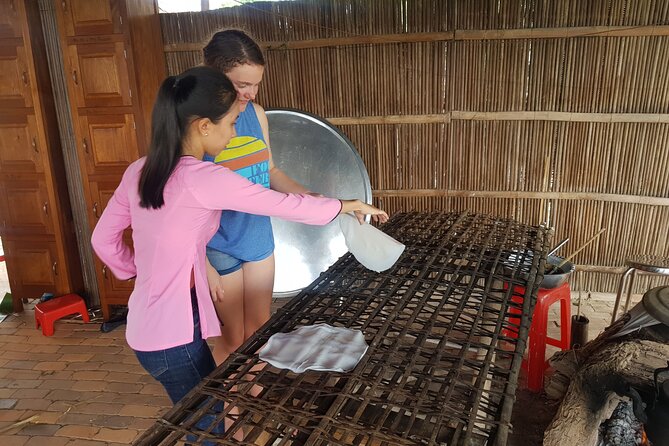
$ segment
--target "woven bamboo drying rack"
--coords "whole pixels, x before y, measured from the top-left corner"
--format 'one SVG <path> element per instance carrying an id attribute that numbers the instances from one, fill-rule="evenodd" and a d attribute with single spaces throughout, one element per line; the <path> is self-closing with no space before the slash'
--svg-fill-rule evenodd
<path id="1" fill-rule="evenodd" d="M 406 245 L 406 250 L 394 267 L 382 274 L 366 270 L 348 253 L 271 318 L 264 327 L 138 440 L 138 445 L 181 444 L 189 434 L 188 444 L 309 445 L 373 445 L 506 444 L 517 381 L 533 306 L 543 272 L 551 231 L 543 227 L 532 227 L 510 220 L 469 213 L 409 213 L 396 215 L 383 229 Z M 298 374 L 265 365 L 255 354 L 272 334 L 319 322 L 363 331 L 370 348 L 355 369 L 349 373 L 313 372 Z M 212 428 L 226 417 L 233 423 L 224 434 L 211 434 Z M 522 311 L 521 325 L 513 324 L 507 316 L 513 307 Z M 524 296 L 515 296 L 505 283 L 525 286 Z M 194 423 L 207 417 L 213 421 L 207 429 L 196 428 Z M 262 390 L 257 397 L 251 396 L 249 380 Z M 241 429 L 245 439 L 240 443 L 231 438 Z"/>

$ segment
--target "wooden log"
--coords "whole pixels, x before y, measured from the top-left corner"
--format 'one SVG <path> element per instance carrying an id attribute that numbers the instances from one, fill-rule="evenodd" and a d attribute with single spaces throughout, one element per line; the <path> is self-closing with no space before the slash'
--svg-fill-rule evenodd
<path id="1" fill-rule="evenodd" d="M 587 362 L 581 366 L 571 380 L 567 393 L 554 418 L 544 434 L 544 446 L 555 446 L 568 444 L 597 445 L 598 426 L 610 416 L 617 403 L 616 394 L 626 393 L 625 385 L 629 384 L 638 389 L 652 390 L 653 374 L 655 369 L 666 366 L 666 359 L 669 355 L 669 344 L 645 340 L 634 340 L 622 342 L 611 342 L 588 358 Z"/>

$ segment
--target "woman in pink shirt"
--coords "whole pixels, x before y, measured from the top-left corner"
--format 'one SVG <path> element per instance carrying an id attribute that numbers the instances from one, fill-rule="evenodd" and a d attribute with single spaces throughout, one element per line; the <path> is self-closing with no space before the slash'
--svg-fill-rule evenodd
<path id="1" fill-rule="evenodd" d="M 168 77 L 161 86 L 152 114 L 152 138 L 149 153 L 129 166 L 93 232 L 92 241 L 95 252 L 120 280 L 136 277 L 134 289 L 129 299 L 126 338 L 144 368 L 163 385 L 172 401 L 177 402 L 216 367 L 205 339 L 222 334 L 207 282 L 206 245 L 218 228 L 222 209 L 273 216 L 308 224 L 325 225 L 342 212 L 355 212 L 361 220 L 365 214 L 377 215 L 381 221 L 387 220 L 387 214 L 358 200 L 342 200 L 276 192 L 255 184 L 217 164 L 201 161 L 205 154 L 216 156 L 234 134 L 234 124 L 239 111 L 235 88 L 225 75 L 209 67 L 196 67 L 176 76 Z M 132 227 L 134 251 L 123 242 L 123 230 Z"/>

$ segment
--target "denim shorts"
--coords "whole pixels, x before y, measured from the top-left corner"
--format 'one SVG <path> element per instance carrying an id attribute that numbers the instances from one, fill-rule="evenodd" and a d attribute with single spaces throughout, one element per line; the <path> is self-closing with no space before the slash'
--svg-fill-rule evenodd
<path id="1" fill-rule="evenodd" d="M 219 275 L 227 275 L 239 270 L 244 262 L 226 253 L 207 247 L 206 252 L 207 257 L 212 266 L 216 269 Z"/>

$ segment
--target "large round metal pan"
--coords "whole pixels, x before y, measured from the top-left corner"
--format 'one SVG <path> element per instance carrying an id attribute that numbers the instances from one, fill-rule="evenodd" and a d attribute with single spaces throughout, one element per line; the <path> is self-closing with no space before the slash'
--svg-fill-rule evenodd
<path id="1" fill-rule="evenodd" d="M 275 109 L 266 111 L 269 123 L 270 144 L 274 163 L 285 173 L 311 190 L 329 197 L 348 199 L 358 199 L 371 204 L 371 187 L 366 168 L 356 149 L 348 138 L 325 120 L 301 111 L 288 109 Z M 272 222 L 274 231 L 276 268 L 274 291 L 274 297 L 289 297 L 295 295 L 314 280 L 348 250 L 345 243 L 337 221 L 321 227 L 289 222 L 273 217 Z"/>

